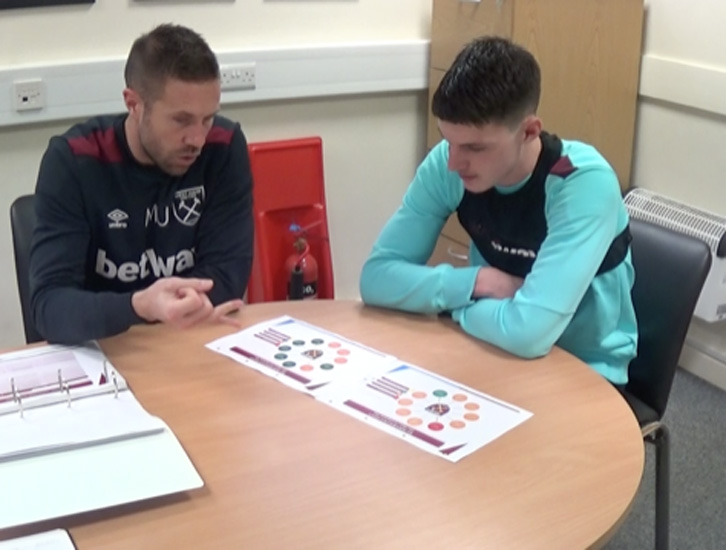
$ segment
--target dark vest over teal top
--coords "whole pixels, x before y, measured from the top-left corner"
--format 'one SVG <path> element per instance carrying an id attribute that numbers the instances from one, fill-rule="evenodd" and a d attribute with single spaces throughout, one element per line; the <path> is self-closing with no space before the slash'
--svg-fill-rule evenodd
<path id="1" fill-rule="evenodd" d="M 562 156 L 562 141 L 555 135 L 542 132 L 542 149 L 534 170 L 527 182 L 514 193 L 502 193 L 494 188 L 482 193 L 473 193 L 465 190 L 463 198 L 457 209 L 458 219 L 476 247 L 488 264 L 508 273 L 524 278 L 531 270 L 541 245 L 547 235 L 547 221 L 545 215 L 545 181 L 549 175 L 568 176 L 577 170 L 566 156 Z M 630 241 L 630 235 L 627 227 L 614 240 L 598 271 L 601 274 L 615 267 L 625 259 Z"/>

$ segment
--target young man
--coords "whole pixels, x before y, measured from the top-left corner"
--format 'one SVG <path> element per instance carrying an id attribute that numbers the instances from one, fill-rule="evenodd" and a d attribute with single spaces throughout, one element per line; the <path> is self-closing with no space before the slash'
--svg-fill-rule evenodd
<path id="1" fill-rule="evenodd" d="M 30 279 L 34 326 L 48 341 L 69 344 L 118 334 L 136 323 L 159 321 L 183 328 L 211 320 L 228 320 L 225 315 L 241 306 L 251 267 L 253 247 L 252 184 L 246 142 L 239 125 L 217 115 L 220 103 L 220 75 L 216 57 L 202 37 L 188 28 L 166 24 L 135 40 L 127 60 L 123 96 L 128 114 L 97 117 L 71 128 L 64 135 L 52 138 L 42 160 L 36 188 L 37 225 L 31 250 Z"/>
<path id="2" fill-rule="evenodd" d="M 540 93 L 540 70 L 534 57 L 521 47 L 501 38 L 483 38 L 470 43 L 458 56 L 433 96 L 432 110 L 444 140 L 434 147 L 419 167 L 401 205 L 383 229 L 362 272 L 360 292 L 365 303 L 429 314 L 448 311 L 467 333 L 527 359 L 544 355 L 556 344 L 573 353 L 616 385 L 627 382 L 627 366 L 636 353 L 637 329 L 630 293 L 634 277 L 629 251 L 628 219 L 614 171 L 593 147 L 543 132 L 541 120 L 535 115 Z M 454 211 L 471 238 L 470 267 L 425 266 L 445 221 Z"/>

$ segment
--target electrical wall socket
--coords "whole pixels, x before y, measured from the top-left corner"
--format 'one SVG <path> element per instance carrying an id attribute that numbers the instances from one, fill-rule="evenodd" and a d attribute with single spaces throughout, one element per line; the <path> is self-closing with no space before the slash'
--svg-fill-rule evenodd
<path id="1" fill-rule="evenodd" d="M 256 62 L 243 63 L 224 65 L 220 66 L 221 88 L 223 91 L 238 90 L 250 90 L 256 88 Z"/>
<path id="2" fill-rule="evenodd" d="M 45 87 L 42 79 L 33 79 L 35 80 L 17 81 L 13 83 L 13 92 L 14 106 L 16 111 L 38 110 L 44 108 L 46 104 Z"/>

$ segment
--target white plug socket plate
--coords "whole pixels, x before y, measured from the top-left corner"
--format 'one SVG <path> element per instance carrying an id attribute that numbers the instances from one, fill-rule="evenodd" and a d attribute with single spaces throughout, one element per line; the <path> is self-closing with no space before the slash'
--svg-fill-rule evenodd
<path id="1" fill-rule="evenodd" d="M 256 88 L 256 62 L 248 62 L 246 63 L 240 63 L 220 66 L 221 88 L 224 91 L 239 90 L 251 90 Z"/>
<path id="2" fill-rule="evenodd" d="M 17 81 L 13 83 L 12 91 L 13 97 L 13 103 L 16 111 L 40 110 L 46 106 L 45 87 L 42 79 L 33 79 L 35 80 Z"/>

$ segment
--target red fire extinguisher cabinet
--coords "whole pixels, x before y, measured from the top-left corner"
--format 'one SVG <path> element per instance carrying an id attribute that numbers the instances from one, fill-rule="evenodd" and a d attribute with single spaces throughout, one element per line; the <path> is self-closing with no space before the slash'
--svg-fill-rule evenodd
<path id="1" fill-rule="evenodd" d="M 296 228 L 301 229 L 310 246 L 310 252 L 318 262 L 318 298 L 334 299 L 334 287 L 324 188 L 322 142 L 319 136 L 297 139 L 255 143 L 250 143 L 248 147 L 254 184 L 253 188 L 255 229 L 253 266 L 248 286 L 247 303 L 286 300 L 289 274 L 285 271 L 285 260 L 295 252 L 294 242 L 301 234 Z"/>

